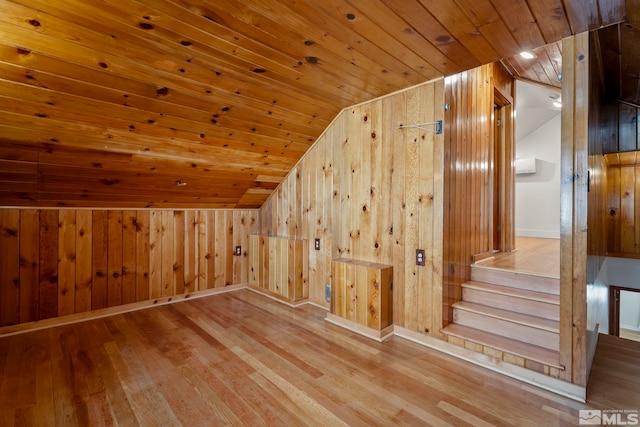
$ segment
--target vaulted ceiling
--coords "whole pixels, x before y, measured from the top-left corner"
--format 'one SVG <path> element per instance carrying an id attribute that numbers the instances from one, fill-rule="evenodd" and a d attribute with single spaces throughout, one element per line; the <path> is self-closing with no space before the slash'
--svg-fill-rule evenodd
<path id="1" fill-rule="evenodd" d="M 523 50 L 537 48 L 572 34 L 622 21 L 625 14 L 623 0 L 369 0 L 365 2 L 350 0 L 128 0 L 106 1 L 66 0 L 0 0 L 0 205 L 146 207 L 254 208 L 261 204 L 342 108 L 441 76 L 449 75 L 486 63 L 506 59 Z"/>

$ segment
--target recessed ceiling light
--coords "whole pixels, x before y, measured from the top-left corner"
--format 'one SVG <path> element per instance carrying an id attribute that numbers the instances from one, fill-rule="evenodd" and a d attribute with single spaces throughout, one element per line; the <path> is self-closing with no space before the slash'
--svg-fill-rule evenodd
<path id="1" fill-rule="evenodd" d="M 554 101 L 556 102 L 553 102 L 553 106 L 557 108 L 561 108 L 562 107 L 562 103 L 558 101 Z"/>
<path id="2" fill-rule="evenodd" d="M 534 54 L 528 51 L 524 51 L 520 53 L 520 56 L 525 59 L 532 59 L 536 56 Z"/>

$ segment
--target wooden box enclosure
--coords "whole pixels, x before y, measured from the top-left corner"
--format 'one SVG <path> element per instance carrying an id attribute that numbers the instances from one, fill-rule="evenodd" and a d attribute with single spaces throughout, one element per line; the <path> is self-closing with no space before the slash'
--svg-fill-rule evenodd
<path id="1" fill-rule="evenodd" d="M 392 324 L 392 291 L 393 267 L 389 265 L 349 259 L 337 259 L 332 261 L 333 278 L 332 285 L 331 314 L 377 330 L 382 330 Z"/>
<path id="2" fill-rule="evenodd" d="M 299 303 L 308 300 L 308 261 L 307 240 L 305 239 L 277 236 L 250 235 L 249 240 L 249 286 L 291 303 Z"/>

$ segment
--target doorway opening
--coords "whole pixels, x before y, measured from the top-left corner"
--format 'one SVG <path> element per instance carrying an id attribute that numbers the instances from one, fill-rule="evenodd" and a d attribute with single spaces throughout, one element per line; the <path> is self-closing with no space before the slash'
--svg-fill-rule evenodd
<path id="1" fill-rule="evenodd" d="M 610 306 L 609 313 L 609 334 L 636 341 L 640 341 L 640 289 L 622 287 L 614 286 L 610 286 L 610 293 L 609 302 Z"/>
<path id="2" fill-rule="evenodd" d="M 512 102 L 495 87 L 493 97 L 492 131 L 493 135 L 493 156 L 492 160 L 493 168 L 493 187 L 492 192 L 493 204 L 491 224 L 493 237 L 491 251 L 492 253 L 513 251 L 515 243 L 513 231 L 514 211 L 514 198 L 513 161 L 515 150 L 515 143 L 513 139 L 514 119 Z"/>

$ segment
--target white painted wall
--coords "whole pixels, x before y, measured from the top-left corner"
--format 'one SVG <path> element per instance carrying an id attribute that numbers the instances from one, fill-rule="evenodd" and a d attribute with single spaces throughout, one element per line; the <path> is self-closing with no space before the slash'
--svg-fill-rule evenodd
<path id="1" fill-rule="evenodd" d="M 609 334 L 609 287 L 610 281 L 608 273 L 608 264 L 605 260 L 594 283 L 587 283 L 587 333 L 594 332 Z"/>
<path id="2" fill-rule="evenodd" d="M 620 327 L 622 328 L 634 330 L 640 330 L 640 292 L 621 291 L 620 300 Z"/>
<path id="3" fill-rule="evenodd" d="M 536 158 L 536 166 L 537 170 L 536 174 L 516 175 L 516 207 L 515 211 L 516 221 L 516 236 L 523 236 L 549 238 L 560 238 L 560 167 L 561 145 L 561 118 L 559 110 L 555 115 L 532 132 L 516 142 L 516 158 Z M 524 119 L 519 109 L 517 123 L 526 119 L 526 113 Z"/>

